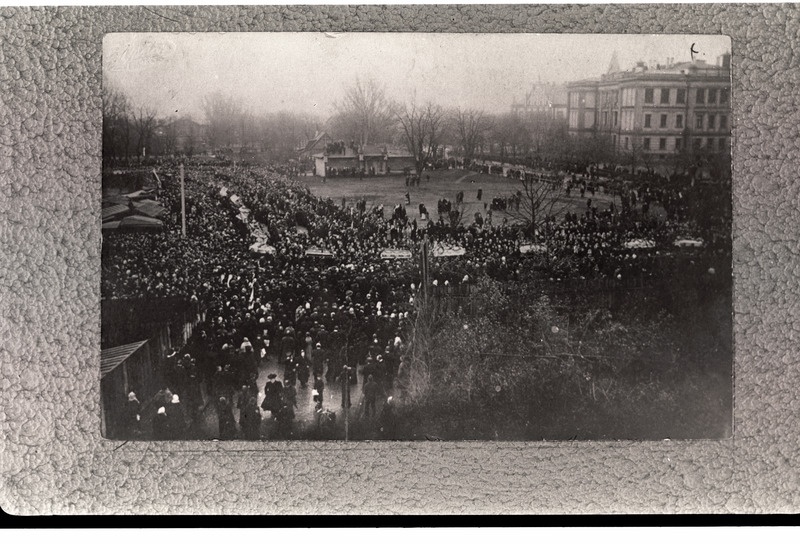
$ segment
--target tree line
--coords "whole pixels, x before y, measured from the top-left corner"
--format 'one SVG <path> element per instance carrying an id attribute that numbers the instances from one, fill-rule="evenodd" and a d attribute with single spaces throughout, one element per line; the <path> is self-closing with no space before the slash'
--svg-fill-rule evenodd
<path id="1" fill-rule="evenodd" d="M 263 154 L 271 160 L 295 159 L 302 146 L 324 130 L 335 140 L 346 142 L 352 149 L 371 144 L 390 145 L 406 149 L 413 156 L 418 173 L 434 165 L 443 155 L 443 148 L 447 146 L 468 165 L 475 159 L 487 159 L 505 162 L 531 158 L 556 163 L 589 162 L 651 167 L 652 157 L 635 146 L 627 152 L 615 152 L 609 137 L 600 134 L 587 138 L 571 138 L 568 133 L 566 120 L 544 112 L 522 117 L 511 112 L 498 114 L 488 112 L 484 109 L 447 106 L 431 101 L 419 101 L 415 93 L 401 101 L 390 95 L 385 86 L 371 79 L 364 81 L 358 80 L 344 92 L 342 99 L 335 103 L 333 115 L 326 119 L 305 112 L 285 111 L 257 115 L 237 98 L 219 93 L 206 95 L 202 103 L 203 123 L 188 118 L 173 116 L 159 117 L 150 105 L 136 103 L 105 81 L 103 109 L 103 156 L 106 163 L 124 163 L 154 155 L 249 152 Z M 671 158 L 676 172 L 695 162 L 686 152 Z"/>

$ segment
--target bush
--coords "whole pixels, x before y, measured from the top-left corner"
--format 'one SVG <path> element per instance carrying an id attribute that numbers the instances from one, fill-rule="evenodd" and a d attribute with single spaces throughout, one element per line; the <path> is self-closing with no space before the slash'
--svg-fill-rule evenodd
<path id="1" fill-rule="evenodd" d="M 473 313 L 437 315 L 431 308 L 419 307 L 406 356 L 409 369 L 408 393 L 404 400 L 407 417 L 429 423 L 438 418 L 444 428 L 452 427 L 452 421 L 469 421 L 486 436 L 468 436 L 489 438 L 501 428 L 509 438 L 568 438 L 572 436 L 626 438 L 663 438 L 665 433 L 673 435 L 704 436 L 710 425 L 717 433 L 729 416 L 729 394 L 713 385 L 720 375 L 709 375 L 697 361 L 710 354 L 707 330 L 687 331 L 671 314 L 636 303 L 628 315 L 624 312 L 614 315 L 607 308 L 575 305 L 565 317 L 563 308 L 545 293 L 521 292 L 509 299 L 500 283 L 485 278 L 474 288 Z M 705 399 L 701 393 L 710 387 L 715 395 Z"/>

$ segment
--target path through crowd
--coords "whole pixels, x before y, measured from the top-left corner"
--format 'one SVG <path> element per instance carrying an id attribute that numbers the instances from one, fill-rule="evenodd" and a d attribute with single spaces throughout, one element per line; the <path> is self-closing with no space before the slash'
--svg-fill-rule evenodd
<path id="1" fill-rule="evenodd" d="M 293 436 L 305 438 L 312 435 L 316 424 L 315 415 L 315 404 L 312 397 L 314 379 L 312 375 L 306 388 L 302 388 L 300 382 L 296 384 L 297 396 L 297 404 L 293 426 Z M 219 424 L 214 399 L 208 397 L 200 418 L 199 430 L 202 437 L 212 439 L 219 437 Z M 323 407 L 337 413 L 338 428 L 342 426 L 345 416 L 342 406 L 342 388 L 339 382 L 325 383 L 323 394 Z M 259 365 L 259 375 L 257 381 L 259 390 L 258 405 L 264 400 L 264 387 L 270 374 L 277 374 L 279 380 L 283 378 L 283 366 L 278 363 L 277 357 L 269 357 Z M 351 405 L 349 416 L 353 424 L 363 417 L 363 410 L 361 406 L 363 381 L 359 375 L 359 383 L 350 387 Z M 276 436 L 276 422 L 271 413 L 262 410 L 261 437 L 266 440 Z M 234 419 L 239 422 L 239 411 L 237 407 L 238 393 L 233 402 Z"/>

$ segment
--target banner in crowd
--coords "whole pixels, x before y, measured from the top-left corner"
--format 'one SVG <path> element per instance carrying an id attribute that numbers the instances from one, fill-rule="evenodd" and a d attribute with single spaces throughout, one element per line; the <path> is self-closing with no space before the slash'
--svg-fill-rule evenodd
<path id="1" fill-rule="evenodd" d="M 382 259 L 411 259 L 412 255 L 410 250 L 398 249 L 384 249 L 380 255 Z"/>
<path id="2" fill-rule="evenodd" d="M 249 248 L 252 252 L 256 253 L 274 255 L 276 254 L 276 247 L 272 246 L 265 242 L 267 241 L 262 239 L 255 242 L 256 243 L 251 244 Z"/>
<path id="3" fill-rule="evenodd" d="M 436 257 L 445 257 L 462 256 L 466 254 L 466 250 L 462 247 L 458 246 L 449 246 L 442 244 L 436 244 L 433 249 L 433 255 Z"/>
<path id="4" fill-rule="evenodd" d="M 624 243 L 624 247 L 628 249 L 650 249 L 655 248 L 655 243 L 653 240 L 641 239 L 633 239 Z"/>
<path id="5" fill-rule="evenodd" d="M 520 254 L 537 253 L 544 253 L 547 251 L 546 246 L 542 244 L 537 244 L 529 243 L 520 245 Z"/>
<path id="6" fill-rule="evenodd" d="M 679 239 L 674 242 L 675 247 L 693 247 L 691 248 L 703 247 L 704 243 L 702 240 L 696 239 Z"/>
<path id="7" fill-rule="evenodd" d="M 333 257 L 333 253 L 327 250 L 311 246 L 307 249 L 305 253 L 306 256 L 327 257 Z"/>

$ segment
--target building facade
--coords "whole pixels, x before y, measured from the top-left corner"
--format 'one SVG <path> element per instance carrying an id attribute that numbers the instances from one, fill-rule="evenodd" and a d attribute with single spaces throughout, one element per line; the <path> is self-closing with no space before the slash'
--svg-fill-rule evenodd
<path id="1" fill-rule="evenodd" d="M 730 53 L 719 58 L 715 66 L 702 61 L 666 64 L 649 67 L 640 61 L 632 70 L 610 72 L 597 79 L 582 80 L 569 83 L 567 113 L 569 134 L 578 137 L 604 137 L 617 154 L 637 155 L 650 160 L 663 160 L 685 151 L 693 155 L 716 155 L 729 153 L 731 132 Z"/>
<path id="2" fill-rule="evenodd" d="M 314 162 L 314 175 L 321 177 L 342 176 L 346 177 L 357 176 L 363 171 L 365 175 L 374 176 L 382 176 L 401 173 L 407 168 L 414 172 L 416 167 L 413 155 L 401 149 L 391 148 L 385 145 L 367 145 L 357 149 L 344 146 L 338 149 L 312 155 Z"/>
<path id="3" fill-rule="evenodd" d="M 524 101 L 512 103 L 511 112 L 519 118 L 527 120 L 535 117 L 542 116 L 552 119 L 565 119 L 567 115 L 567 90 L 565 86 L 552 83 L 540 83 L 533 84 L 530 91 L 526 93 Z"/>

